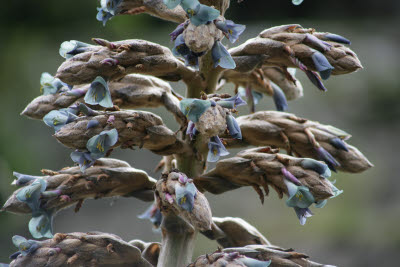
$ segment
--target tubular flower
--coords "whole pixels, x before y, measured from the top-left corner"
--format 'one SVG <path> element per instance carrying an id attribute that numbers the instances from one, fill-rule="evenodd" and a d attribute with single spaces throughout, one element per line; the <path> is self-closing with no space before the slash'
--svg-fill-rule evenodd
<path id="1" fill-rule="evenodd" d="M 230 54 L 222 44 L 220 41 L 215 41 L 214 45 L 212 49 L 212 58 L 214 63 L 214 67 L 215 69 L 218 65 L 219 66 L 226 69 L 235 69 L 236 67 L 235 61 L 233 59 Z"/>
<path id="2" fill-rule="evenodd" d="M 329 178 L 331 175 L 331 171 L 327 165 L 319 161 L 309 158 L 304 158 L 300 163 L 302 167 L 306 169 L 310 169 L 318 173 L 321 177 L 325 178 Z"/>
<path id="3" fill-rule="evenodd" d="M 209 150 L 207 158 L 208 163 L 209 162 L 217 162 L 221 156 L 225 156 L 229 154 L 229 153 L 224 146 L 218 136 L 213 136 L 215 137 L 211 137 L 209 142 L 208 145 Z"/>
<path id="4" fill-rule="evenodd" d="M 97 159 L 103 157 L 111 147 L 117 143 L 118 139 L 118 131 L 115 129 L 114 129 L 107 131 L 103 131 L 99 134 L 89 139 L 86 145 L 86 147 L 90 153 L 90 157 L 93 159 Z"/>
<path id="5" fill-rule="evenodd" d="M 31 181 L 35 180 L 39 178 L 43 178 L 40 176 L 33 176 L 19 173 L 14 171 L 13 174 L 17 179 L 15 179 L 12 183 L 13 185 L 22 186 Z"/>
<path id="6" fill-rule="evenodd" d="M 81 172 L 85 172 L 86 169 L 94 165 L 96 159 L 91 157 L 91 153 L 89 152 L 85 152 L 75 151 L 70 154 L 71 159 L 76 163 L 78 163 L 81 170 Z"/>
<path id="7" fill-rule="evenodd" d="M 228 114 L 226 118 L 227 127 L 230 135 L 234 138 L 237 139 L 242 139 L 241 129 L 240 128 L 235 118 L 230 114 Z"/>
<path id="8" fill-rule="evenodd" d="M 245 25 L 235 24 L 233 21 L 229 20 L 221 21 L 219 20 L 215 22 L 215 24 L 217 27 L 219 29 L 227 35 L 227 37 L 231 43 L 235 43 L 239 37 L 244 31 L 246 28 L 246 26 Z"/>
<path id="9" fill-rule="evenodd" d="M 286 202 L 287 206 L 291 207 L 306 208 L 307 208 L 315 202 L 314 196 L 310 193 L 308 188 L 304 186 L 299 186 L 285 179 L 284 178 L 284 182 L 287 187 L 288 192 L 289 196 Z"/>
<path id="10" fill-rule="evenodd" d="M 59 79 L 58 78 L 54 78 L 53 76 L 46 72 L 43 72 L 40 79 L 40 84 L 41 86 L 40 90 L 43 94 L 44 95 L 54 94 L 58 92 L 64 86 L 69 87 L 68 84 L 67 84 L 63 82 Z"/>
<path id="11" fill-rule="evenodd" d="M 225 108 L 232 109 L 241 106 L 248 104 L 241 98 L 240 93 L 239 93 L 234 96 L 229 98 L 222 99 L 216 102 L 221 106 Z"/>
<path id="12" fill-rule="evenodd" d="M 50 127 L 52 127 L 56 132 L 60 130 L 63 126 L 75 120 L 77 117 L 75 114 L 71 113 L 71 109 L 65 108 L 63 109 L 50 111 L 47 115 L 45 115 L 43 119 L 44 123 Z"/>
<path id="13" fill-rule="evenodd" d="M 195 99 L 191 98 L 187 98 L 180 101 L 180 108 L 183 114 L 191 121 L 195 123 L 196 123 L 204 112 L 210 107 L 211 107 L 211 101 L 207 100 Z"/>
<path id="14" fill-rule="evenodd" d="M 288 106 L 285 94 L 283 92 L 280 87 L 275 84 L 276 83 L 271 82 L 271 83 L 273 90 L 273 99 L 277 110 L 280 111 L 286 111 L 288 108 Z"/>
<path id="15" fill-rule="evenodd" d="M 113 107 L 113 105 L 110 92 L 108 86 L 107 82 L 100 76 L 97 76 L 93 82 L 92 82 L 90 87 L 85 96 L 84 99 L 87 104 L 94 105 L 100 105 L 104 107 Z"/>
<path id="16" fill-rule="evenodd" d="M 315 67 L 320 74 L 322 79 L 326 80 L 330 77 L 331 73 L 334 68 L 329 62 L 325 56 L 320 52 L 316 50 L 315 51 L 311 57 L 315 66 Z"/>
<path id="17" fill-rule="evenodd" d="M 88 47 L 91 47 L 91 45 L 86 43 L 74 40 L 69 40 L 71 41 L 66 41 L 62 43 L 59 50 L 59 54 L 64 58 L 68 59 L 80 53 L 86 52 Z"/>

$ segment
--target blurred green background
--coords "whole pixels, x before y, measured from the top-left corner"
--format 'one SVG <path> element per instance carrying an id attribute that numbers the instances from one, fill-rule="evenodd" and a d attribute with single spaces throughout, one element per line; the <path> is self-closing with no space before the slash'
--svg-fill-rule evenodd
<path id="1" fill-rule="evenodd" d="M 330 201 L 324 209 L 317 210 L 304 227 L 300 225 L 294 212 L 272 193 L 263 206 L 252 189 L 244 188 L 217 196 L 207 194 L 214 216 L 240 216 L 255 226 L 274 244 L 284 247 L 291 247 L 310 255 L 314 261 L 341 266 L 396 266 L 400 244 L 400 196 L 398 192 L 400 185 L 400 166 L 398 158 L 400 123 L 400 87 L 399 78 L 400 68 L 398 48 L 400 18 L 400 1 L 369 1 L 353 0 L 321 1 L 307 0 L 300 6 L 293 6 L 290 0 L 280 0 L 256 1 L 246 0 L 240 4 L 233 1 L 225 17 L 248 26 L 239 43 L 258 34 L 263 29 L 282 24 L 299 23 L 306 27 L 313 27 L 320 31 L 328 31 L 346 36 L 352 40 L 351 48 L 356 51 L 364 66 L 363 70 L 353 74 L 331 78 L 326 84 L 328 92 L 322 93 L 313 86 L 302 73 L 296 76 L 302 81 L 305 97 L 289 103 L 290 111 L 300 116 L 336 126 L 349 132 L 354 136 L 348 142 L 358 147 L 376 166 L 365 173 L 352 175 L 341 173 L 334 176 L 340 189 L 344 189 L 344 194 Z M 42 168 L 57 170 L 72 163 L 69 157 L 70 152 L 51 137 L 53 131 L 42 122 L 19 116 L 24 107 L 35 97 L 39 95 L 39 79 L 42 72 L 54 73 L 63 60 L 58 53 L 60 42 L 73 39 L 88 42 L 93 36 L 111 40 L 134 39 L 144 39 L 171 47 L 168 34 L 177 26 L 146 15 L 120 16 L 110 20 L 105 28 L 95 18 L 97 1 L 61 0 L 26 1 L 3 1 L 0 11 L 0 110 L 0 202 L 4 203 L 15 188 L 10 185 L 13 170 L 38 176 Z M 71 209 L 60 212 L 55 221 L 55 232 L 94 231 L 110 232 L 121 236 L 124 240 L 139 239 L 147 241 L 160 241 L 160 235 L 153 232 L 149 223 L 135 218 L 148 206 L 137 199 L 119 199 L 87 200 L 78 214 Z M 30 237 L 27 227 L 30 216 L 22 216 L 0 213 L 0 262 L 9 262 L 8 257 L 15 250 L 10 238 L 16 234 Z M 127 151 L 116 150 L 113 156 L 127 161 L 133 166 L 144 170 L 154 177 L 159 177 L 152 171 L 161 158 L 145 150 Z M 218 244 L 199 236 L 195 256 L 215 250 Z M 172 117 L 161 109 L 153 110 L 162 116 L 166 124 L 175 130 L 177 126 Z M 272 100 L 265 97 L 257 109 L 274 109 Z M 183 84 L 172 84 L 177 91 L 183 94 Z M 246 114 L 248 108 L 242 108 L 239 113 Z M 232 93 L 232 86 L 227 86 L 225 90 Z"/>

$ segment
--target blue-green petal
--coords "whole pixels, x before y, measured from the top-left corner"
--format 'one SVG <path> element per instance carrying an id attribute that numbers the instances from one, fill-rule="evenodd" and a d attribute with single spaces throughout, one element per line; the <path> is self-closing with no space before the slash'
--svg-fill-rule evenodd
<path id="1" fill-rule="evenodd" d="M 44 237 L 48 238 L 52 238 L 53 237 L 52 230 L 52 216 L 46 213 L 42 213 L 42 214 L 32 217 L 29 223 L 29 230 L 33 237 L 38 239 Z"/>
<path id="2" fill-rule="evenodd" d="M 227 126 L 229 133 L 233 138 L 238 139 L 242 139 L 241 129 L 240 128 L 236 120 L 233 116 L 229 114 L 226 118 Z"/>
<path id="3" fill-rule="evenodd" d="M 210 107 L 211 107 L 211 101 L 198 99 L 187 98 L 180 101 L 180 108 L 182 112 L 190 121 L 197 122 L 203 113 Z"/>
<path id="4" fill-rule="evenodd" d="M 169 9 L 173 9 L 179 5 L 182 1 L 183 0 L 163 0 L 163 2 L 167 7 Z"/>
<path id="5" fill-rule="evenodd" d="M 97 76 L 93 82 L 92 81 L 91 85 L 84 98 L 84 100 L 87 104 L 94 105 L 100 105 L 104 107 L 113 107 L 113 105 L 110 92 L 108 86 L 107 82 L 101 76 Z"/>
<path id="6" fill-rule="evenodd" d="M 175 188 L 175 193 L 177 204 L 182 208 L 190 212 L 193 210 L 194 206 L 194 199 L 197 193 L 197 190 L 193 182 L 188 182 L 184 185 L 180 184 L 181 183 L 176 183 Z"/>
<path id="7" fill-rule="evenodd" d="M 212 21 L 219 17 L 220 13 L 220 11 L 206 5 L 200 4 L 200 8 L 192 13 L 188 11 L 188 15 L 192 24 L 196 26 L 199 26 L 205 24 L 210 21 Z"/>
<path id="8" fill-rule="evenodd" d="M 233 59 L 230 54 L 222 44 L 220 41 L 215 41 L 214 45 L 212 49 L 212 58 L 214 63 L 214 67 L 215 69 L 218 65 L 219 66 L 226 69 L 235 69 L 236 67 L 235 61 Z"/>
<path id="9" fill-rule="evenodd" d="M 271 260 L 266 261 L 262 261 L 251 258 L 245 257 L 241 258 L 239 258 L 238 261 L 242 262 L 245 266 L 250 267 L 266 267 L 270 266 L 271 262 Z"/>

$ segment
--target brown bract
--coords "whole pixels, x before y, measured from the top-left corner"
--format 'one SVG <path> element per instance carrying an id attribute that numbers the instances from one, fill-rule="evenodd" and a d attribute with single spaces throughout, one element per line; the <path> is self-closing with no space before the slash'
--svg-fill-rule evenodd
<path id="1" fill-rule="evenodd" d="M 43 177 L 47 184 L 46 191 L 59 190 L 61 195 L 57 197 L 47 198 L 41 198 L 41 206 L 47 210 L 55 210 L 57 211 L 76 204 L 87 199 L 119 196 L 128 197 L 135 197 L 145 201 L 153 201 L 153 188 L 157 180 L 152 178 L 144 171 L 132 167 L 126 162 L 114 159 L 103 158 L 96 161 L 95 165 L 87 169 L 83 174 L 78 167 L 68 167 L 58 171 L 42 170 L 43 174 L 49 174 Z M 5 203 L 2 210 L 14 213 L 31 213 L 31 210 L 27 204 L 18 200 L 16 195 L 23 187 L 14 192 Z M 67 198 L 61 196 L 66 196 Z"/>
<path id="2" fill-rule="evenodd" d="M 317 122 L 297 117 L 293 114 L 273 111 L 261 111 L 250 115 L 237 117 L 237 121 L 241 129 L 243 137 L 243 141 L 227 140 L 228 145 L 235 146 L 251 145 L 258 146 L 273 146 L 285 149 L 291 154 L 304 158 L 306 157 L 319 159 L 315 149 L 318 144 L 330 153 L 341 165 L 338 169 L 345 172 L 358 173 L 366 170 L 373 166 L 363 154 L 356 148 L 347 144 L 349 152 L 334 147 L 330 142 L 331 139 L 336 137 L 346 139 L 350 138 L 350 135 L 336 128 L 329 125 L 324 125 Z M 343 135 L 338 133 L 344 133 Z"/>
<path id="3" fill-rule="evenodd" d="M 154 266 L 142 257 L 142 252 L 136 247 L 124 241 L 116 235 L 98 232 L 81 233 L 80 232 L 65 234 L 58 233 L 51 239 L 39 241 L 40 247 L 34 252 L 25 256 L 20 256 L 9 264 L 12 267 L 22 266 L 27 267 L 33 267 L 50 266 L 54 267 L 67 266 L 96 266 L 101 267 L 112 266 L 121 267 L 126 266 L 149 267 Z"/>
<path id="4" fill-rule="evenodd" d="M 114 128 L 118 131 L 118 141 L 113 147 L 132 148 L 136 146 L 148 149 L 155 153 L 163 155 L 168 155 L 185 151 L 185 144 L 176 136 L 174 132 L 167 128 L 160 117 L 152 113 L 143 111 L 123 110 L 124 111 L 107 112 L 100 112 L 95 116 L 86 116 L 80 117 L 74 121 L 66 125 L 59 131 L 54 134 L 55 138 L 61 143 L 69 148 L 85 150 L 87 141 L 92 137 L 99 134 L 105 130 L 110 130 Z M 87 129 L 87 125 L 90 120 L 96 120 L 100 123 L 97 126 Z M 111 125 L 107 121 L 110 116 L 114 116 L 114 121 Z"/>
<path id="5" fill-rule="evenodd" d="M 305 186 L 309 188 L 316 201 L 323 200 L 331 197 L 333 194 L 330 184 L 316 172 L 309 169 L 304 169 L 301 165 L 302 159 L 289 156 L 285 154 L 276 153 L 268 147 L 265 148 L 258 148 L 245 150 L 240 152 L 234 157 L 222 160 L 218 162 L 215 168 L 195 179 L 195 183 L 199 190 L 203 190 L 215 194 L 219 194 L 245 186 L 252 186 L 259 195 L 262 202 L 264 201 L 264 194 L 259 187 L 264 188 L 265 196 L 269 194 L 269 186 L 276 190 L 281 199 L 284 193 L 288 194 L 281 169 L 284 167 L 289 171 Z"/>

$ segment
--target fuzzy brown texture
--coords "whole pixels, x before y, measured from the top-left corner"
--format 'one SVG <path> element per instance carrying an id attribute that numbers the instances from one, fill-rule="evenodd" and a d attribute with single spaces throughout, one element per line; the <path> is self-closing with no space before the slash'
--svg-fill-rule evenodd
<path id="1" fill-rule="evenodd" d="M 244 220 L 240 218 L 227 217 L 221 218 L 213 217 L 212 229 L 201 233 L 210 239 L 215 240 L 224 248 L 231 247 L 240 247 L 248 245 L 256 244 L 267 245 L 271 245 L 269 241 L 253 226 Z"/>
<path id="2" fill-rule="evenodd" d="M 264 201 L 264 194 L 259 187 L 264 188 L 265 196 L 269 194 L 269 185 L 276 191 L 281 199 L 284 193 L 288 194 L 281 169 L 284 167 L 294 175 L 304 186 L 308 187 L 316 201 L 327 199 L 333 196 L 333 193 L 330 184 L 316 172 L 312 170 L 301 167 L 301 163 L 302 159 L 289 156 L 285 154 L 280 154 L 276 153 L 268 147 L 264 148 L 258 148 L 245 150 L 240 152 L 234 157 L 222 160 L 218 162 L 215 168 L 195 179 L 195 183 L 200 190 L 204 190 L 214 194 L 219 194 L 245 186 L 252 186 L 258 194 L 262 202 Z"/>
<path id="3" fill-rule="evenodd" d="M 185 151 L 187 148 L 183 142 L 176 136 L 174 132 L 167 128 L 160 117 L 152 113 L 142 111 L 122 110 L 124 111 L 107 112 L 97 112 L 97 116 L 83 116 L 68 124 L 61 128 L 62 129 L 53 135 L 58 141 L 69 148 L 85 150 L 87 141 L 92 137 L 99 134 L 105 130 L 110 130 L 114 128 L 118 131 L 118 141 L 113 147 L 131 148 L 136 147 L 148 149 L 155 153 L 163 155 L 168 155 Z M 97 126 L 87 129 L 87 125 L 90 120 L 96 120 L 100 122 Z M 111 125 L 107 121 L 110 116 L 114 116 L 114 121 Z"/>
<path id="4" fill-rule="evenodd" d="M 299 80 L 297 80 L 284 69 L 277 67 L 262 67 L 249 72 L 241 72 L 233 70 L 229 70 L 224 72 L 222 78 L 224 78 L 227 82 L 231 82 L 235 84 L 235 86 L 248 87 L 261 93 L 271 96 L 273 92 L 272 88 L 271 83 L 272 82 L 279 86 L 285 94 L 287 100 L 293 100 L 303 96 L 303 88 Z"/>
<path id="5" fill-rule="evenodd" d="M 89 266 L 104 267 L 109 266 L 122 267 L 126 266 L 149 267 L 154 266 L 141 256 L 141 252 L 138 248 L 124 241 L 116 235 L 98 232 L 81 233 L 76 232 L 67 234 L 57 234 L 51 239 L 39 241 L 40 247 L 34 252 L 25 256 L 21 255 L 10 263 L 10 267 L 24 266 L 25 267 L 41 267 L 50 266 L 54 267 L 69 266 Z"/>
<path id="6" fill-rule="evenodd" d="M 341 165 L 336 169 L 347 172 L 356 173 L 365 171 L 373 166 L 373 165 L 357 148 L 347 144 L 349 152 L 334 147 L 330 142 L 331 139 L 337 137 L 345 140 L 350 138 L 350 135 L 341 130 L 329 125 L 324 125 L 317 122 L 297 117 L 293 114 L 273 111 L 261 111 L 250 115 L 237 117 L 237 121 L 241 129 L 243 137 L 242 141 L 232 140 L 226 140 L 228 147 L 252 145 L 257 146 L 273 146 L 286 149 L 289 154 L 293 154 L 299 157 L 307 158 L 314 158 L 319 160 L 315 148 L 319 145 L 329 152 Z"/>
<path id="7" fill-rule="evenodd" d="M 54 209 L 57 211 L 76 204 L 86 199 L 97 198 L 122 196 L 127 197 L 135 197 L 145 201 L 153 201 L 153 187 L 155 186 L 156 180 L 148 176 L 146 172 L 132 167 L 126 162 L 114 159 L 103 158 L 96 161 L 95 165 L 89 168 L 83 174 L 78 167 L 68 167 L 43 177 L 47 183 L 46 191 L 57 190 L 61 190 L 61 195 L 70 197 L 67 201 L 63 197 L 41 198 L 41 207 L 49 210 Z M 18 189 L 11 195 L 3 206 L 2 210 L 14 213 L 31 213 L 29 206 L 25 203 L 18 200 L 15 195 L 24 187 Z M 50 170 L 41 170 L 46 174 Z"/>
<path id="8" fill-rule="evenodd" d="M 186 67 L 183 62 L 174 57 L 168 48 L 155 43 L 142 40 L 132 40 L 110 42 L 103 40 L 97 41 L 97 43 L 102 43 L 102 46 L 93 46 L 86 52 L 78 54 L 63 62 L 57 71 L 56 77 L 70 85 L 77 85 L 92 82 L 97 76 L 101 76 L 106 79 L 111 80 L 119 79 L 129 74 L 134 73 L 145 74 L 163 78 L 163 79 L 177 81 L 184 77 L 189 79 L 194 77 L 194 71 Z M 115 65 L 103 64 L 102 61 L 110 58 L 119 62 Z"/>
<path id="9" fill-rule="evenodd" d="M 171 172 L 168 176 L 164 178 L 159 180 L 156 185 L 155 193 L 157 197 L 156 199 L 159 207 L 164 216 L 169 213 L 172 213 L 179 217 L 192 226 L 195 230 L 206 231 L 211 229 L 212 219 L 211 209 L 209 204 L 205 196 L 201 192 L 197 191 L 197 194 L 194 200 L 194 209 L 190 212 L 180 207 L 177 203 L 175 193 L 175 186 L 178 182 L 177 178 L 178 172 Z M 166 197 L 166 193 L 172 196 L 173 201 L 171 204 Z"/>
<path id="10" fill-rule="evenodd" d="M 246 60 L 241 61 L 237 61 L 238 69 L 243 68 L 239 65 L 244 65 L 256 67 L 266 66 L 297 67 L 292 61 L 292 57 L 299 59 L 308 69 L 316 71 L 314 64 L 311 58 L 312 54 L 317 50 L 323 54 L 334 68 L 332 72 L 333 75 L 347 74 L 358 70 L 362 68 L 361 64 L 355 53 L 351 50 L 343 45 L 335 42 L 327 41 L 333 46 L 329 51 L 325 51 L 319 46 L 314 43 L 309 42 L 306 38 L 306 34 L 312 34 L 318 38 L 322 38 L 320 33 L 315 33 L 315 29 L 305 29 L 298 25 L 283 25 L 264 30 L 256 37 L 248 40 L 240 46 L 233 48 L 229 50 L 234 59 L 238 56 L 238 60 L 242 57 L 250 57 Z M 248 68 L 246 71 L 252 70 Z"/>
<path id="11" fill-rule="evenodd" d="M 123 109 L 131 109 L 147 107 L 150 108 L 164 106 L 167 110 L 171 112 L 179 123 L 185 123 L 186 119 L 179 108 L 179 100 L 174 94 L 170 85 L 162 80 L 151 76 L 136 74 L 130 74 L 119 80 L 109 82 L 109 87 L 112 99 L 114 104 Z M 41 119 L 50 111 L 68 107 L 74 103 L 84 103 L 84 96 L 69 96 L 59 93 L 54 94 L 42 95 L 37 97 L 29 103 L 21 114 L 34 119 Z M 77 86 L 85 92 L 89 89 L 90 85 Z M 91 108 L 103 108 L 98 105 Z"/>

